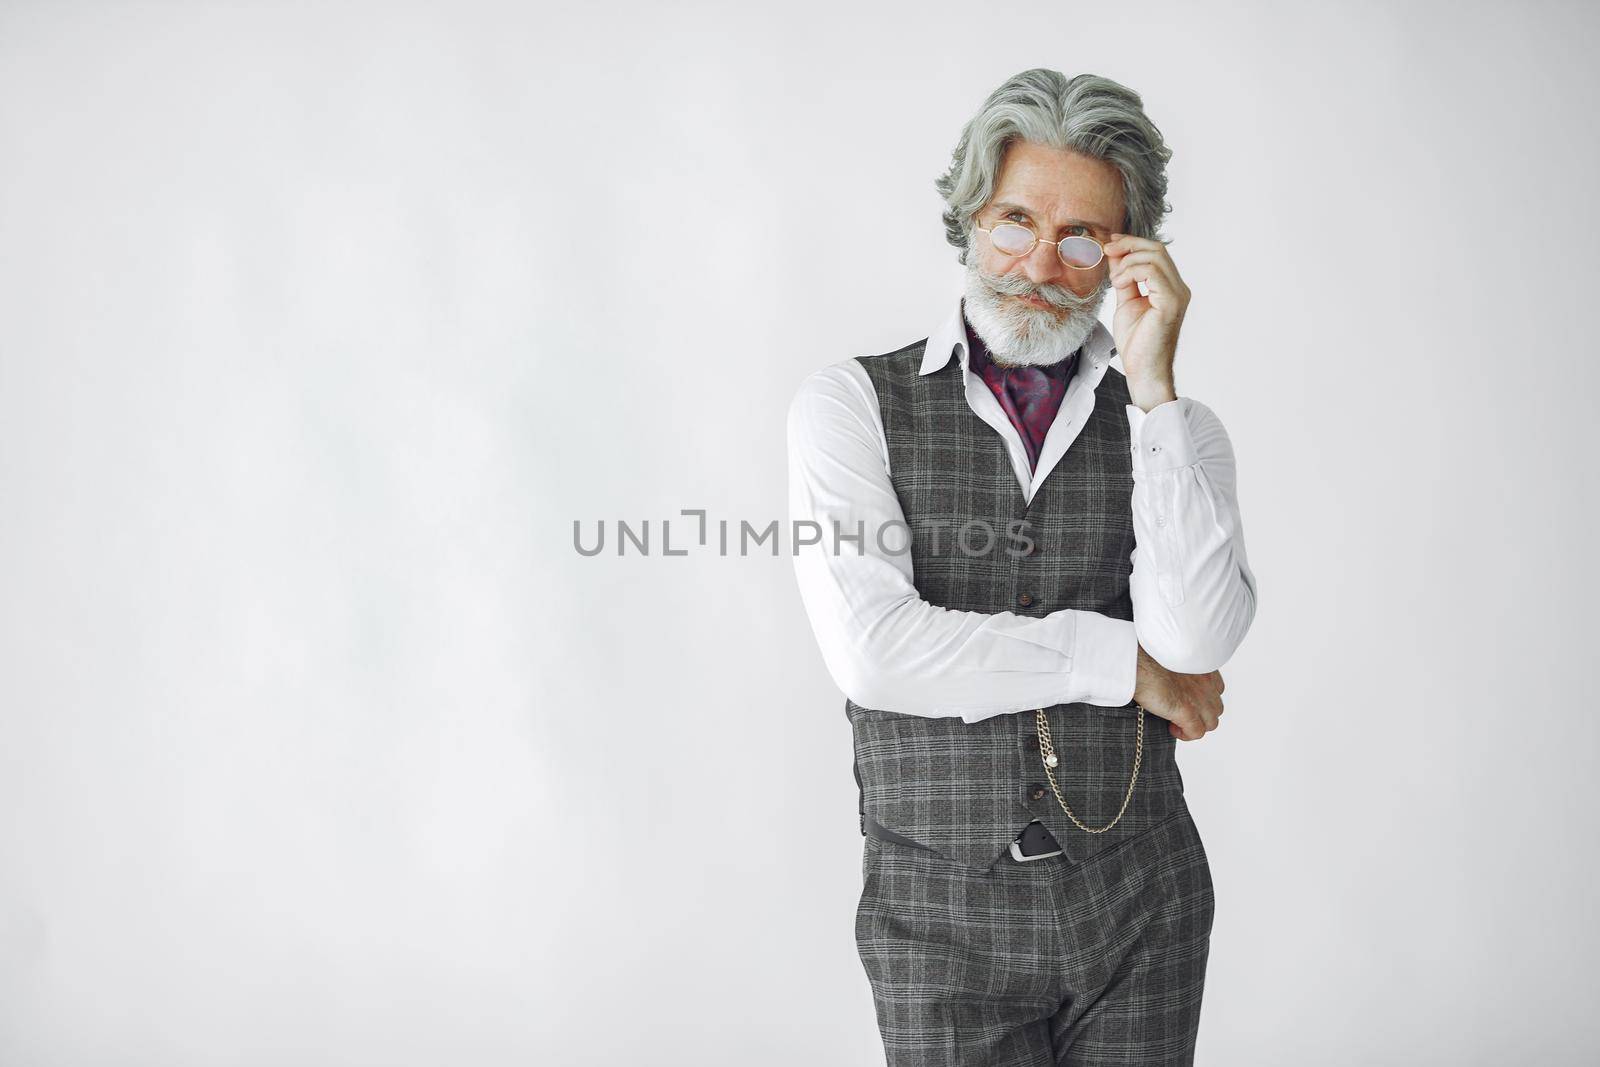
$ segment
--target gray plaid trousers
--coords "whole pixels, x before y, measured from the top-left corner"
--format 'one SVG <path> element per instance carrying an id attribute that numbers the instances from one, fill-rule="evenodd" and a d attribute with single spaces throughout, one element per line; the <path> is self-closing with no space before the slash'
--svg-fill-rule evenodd
<path id="1" fill-rule="evenodd" d="M 1145 1067 L 1193 1064 L 1214 910 L 1213 884 L 1205 849 L 1186 805 L 1153 827 L 1081 863 L 1061 856 L 1021 863 L 1007 857 L 981 875 L 912 846 L 866 837 L 855 938 L 869 980 L 889 1067 L 1030 1067 L 1050 1065 Z"/>

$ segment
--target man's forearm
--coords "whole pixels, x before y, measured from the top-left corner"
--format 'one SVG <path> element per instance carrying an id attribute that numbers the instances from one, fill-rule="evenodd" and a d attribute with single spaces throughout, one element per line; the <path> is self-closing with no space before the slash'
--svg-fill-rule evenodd
<path id="1" fill-rule="evenodd" d="M 1239 646 L 1253 621 L 1256 604 L 1256 584 L 1246 554 L 1236 488 L 1236 467 L 1231 444 L 1219 419 L 1203 405 L 1185 396 L 1145 410 L 1128 405 L 1135 486 L 1132 504 L 1137 544 L 1130 586 L 1139 641 L 1150 656 L 1170 670 L 1193 675 L 1219 669 Z"/>
<path id="2" fill-rule="evenodd" d="M 839 687 L 856 703 L 879 710 L 938 717 L 959 715 L 969 721 L 1061 703 L 1083 702 L 1119 707 L 1133 698 L 1138 644 L 1133 623 L 1090 611 L 1061 610 L 1042 617 L 955 611 L 932 605 L 912 592 L 892 599 L 863 594 L 860 572 L 839 579 L 828 573 L 828 561 L 813 546 L 795 557 L 802 597 L 827 668 Z M 847 601 L 845 588 L 855 591 Z"/>

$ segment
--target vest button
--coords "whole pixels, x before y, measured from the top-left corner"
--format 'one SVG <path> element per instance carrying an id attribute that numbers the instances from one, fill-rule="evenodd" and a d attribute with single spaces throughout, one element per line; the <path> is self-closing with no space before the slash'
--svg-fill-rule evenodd
<path id="1" fill-rule="evenodd" d="M 1025 746 L 1031 750 L 1037 749 L 1039 745 L 1039 740 L 1037 735 L 1027 735 L 1025 739 Z"/>
<path id="2" fill-rule="evenodd" d="M 1032 799 L 1036 801 L 1044 798 L 1046 791 L 1041 787 L 1035 787 L 1031 794 Z"/>
<path id="3" fill-rule="evenodd" d="M 1018 602 L 1021 606 L 1026 607 L 1030 606 L 1033 602 L 1033 598 L 1028 593 L 1024 593 L 1018 596 Z"/>

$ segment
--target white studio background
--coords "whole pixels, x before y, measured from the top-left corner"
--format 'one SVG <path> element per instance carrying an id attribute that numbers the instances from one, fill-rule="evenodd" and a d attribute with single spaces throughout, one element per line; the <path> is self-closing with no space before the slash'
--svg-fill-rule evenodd
<path id="1" fill-rule="evenodd" d="M 661 521 L 699 507 L 713 524 L 784 518 L 784 411 L 811 369 L 924 338 L 960 285 L 932 186 L 964 122 L 1003 78 L 1034 65 L 1105 74 L 1137 89 L 1173 148 L 1168 234 L 1194 299 L 1178 354 L 1178 390 L 1215 408 L 1232 434 L 1261 614 L 1229 666 L 1225 727 L 1178 755 L 1215 875 L 1217 906 L 1198 1062 L 1208 1065 L 1584 1063 L 1594 1054 L 1596 741 L 1592 700 L 1596 230 L 1596 9 L 1578 4 L 972 5 L 37 4 L 0 6 L 0 1065 L 881 1064 L 869 990 L 851 937 L 862 850 L 844 702 L 820 663 L 785 555 L 661 554 Z M 604 521 L 652 524 L 651 555 L 580 557 L 572 532 Z"/>

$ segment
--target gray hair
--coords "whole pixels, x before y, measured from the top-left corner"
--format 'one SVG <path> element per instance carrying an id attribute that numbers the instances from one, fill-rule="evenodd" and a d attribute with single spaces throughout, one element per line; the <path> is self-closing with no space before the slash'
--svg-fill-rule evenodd
<path id="1" fill-rule="evenodd" d="M 946 205 L 943 217 L 948 241 L 960 250 L 959 261 L 965 265 L 975 215 L 991 199 L 1006 147 L 1018 140 L 1071 150 L 1112 163 L 1121 173 L 1126 213 L 1120 232 L 1166 242 L 1157 229 L 1172 207 L 1164 199 L 1167 189 L 1166 165 L 1172 156 L 1158 128 L 1146 117 L 1138 93 L 1105 77 L 1084 73 L 1069 79 L 1057 71 L 1039 68 L 1016 74 L 995 90 L 964 128 L 948 171 L 934 182 Z"/>

